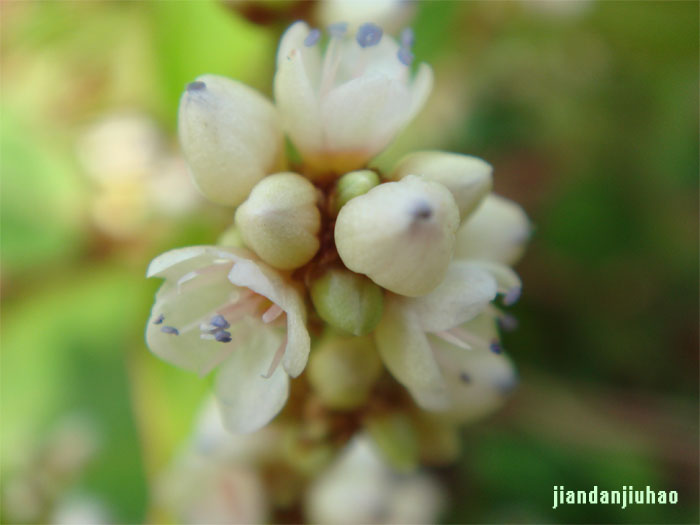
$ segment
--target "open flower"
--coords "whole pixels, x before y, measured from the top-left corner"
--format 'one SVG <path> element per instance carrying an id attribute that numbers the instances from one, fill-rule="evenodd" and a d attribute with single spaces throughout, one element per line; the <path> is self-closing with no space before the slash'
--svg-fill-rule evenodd
<path id="1" fill-rule="evenodd" d="M 432 87 L 432 71 L 426 63 L 419 66 L 415 79 L 411 79 L 410 65 L 413 59 L 410 49 L 412 38 L 410 33 L 405 34 L 400 44 L 384 34 L 379 26 L 369 23 L 360 26 L 354 38 L 346 37 L 347 23 L 335 24 L 329 28 L 330 38 L 324 53 L 320 48 L 321 31 L 309 28 L 304 22 L 298 22 L 290 27 L 281 40 L 277 60 L 277 71 L 275 77 L 275 98 L 285 130 L 316 177 L 324 177 L 331 173 L 340 174 L 359 168 L 385 148 L 423 105 Z"/>
<path id="2" fill-rule="evenodd" d="M 294 377 L 300 374 L 306 364 L 311 342 L 305 326 L 305 306 L 297 289 L 274 270 L 245 252 L 214 246 L 196 246 L 171 251 L 161 255 L 151 262 L 146 276 L 164 278 L 165 282 L 157 293 L 146 333 L 147 345 L 159 357 L 182 368 L 204 375 L 216 368 L 220 368 L 216 381 L 216 391 L 225 424 L 231 431 L 246 432 L 256 430 L 272 419 L 285 404 L 288 393 L 288 375 Z"/>

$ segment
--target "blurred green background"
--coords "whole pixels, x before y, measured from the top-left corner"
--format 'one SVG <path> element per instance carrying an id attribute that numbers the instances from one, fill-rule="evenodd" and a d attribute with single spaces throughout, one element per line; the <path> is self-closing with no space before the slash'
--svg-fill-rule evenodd
<path id="1" fill-rule="evenodd" d="M 521 371 L 521 386 L 504 411 L 463 430 L 463 456 L 458 466 L 437 470 L 452 498 L 444 522 L 697 523 L 698 514 L 698 2 L 582 2 L 570 4 L 523 2 L 429 2 L 419 5 L 414 22 L 417 57 L 434 65 L 437 85 L 427 109 L 384 156 L 387 163 L 407 149 L 433 147 L 478 155 L 495 165 L 495 191 L 522 203 L 536 226 L 535 236 L 518 270 L 525 284 L 523 298 L 514 310 L 520 328 L 505 336 L 505 345 Z M 156 254 L 179 245 L 212 243 L 230 220 L 230 212 L 192 198 L 174 210 L 168 198 L 187 191 L 174 133 L 178 99 L 184 84 L 203 72 L 228 74 L 270 95 L 276 42 L 290 19 L 279 3 L 277 16 L 258 25 L 241 16 L 242 5 L 202 2 L 7 2 L 1 4 L 2 336 L 2 437 L 3 521 L 50 521 L 69 501 L 92 500 L 114 522 L 159 521 L 151 505 L 153 483 L 188 434 L 195 411 L 210 387 L 207 382 L 155 359 L 143 345 L 143 327 L 158 283 L 144 280 L 145 266 Z M 552 485 L 585 490 L 626 485 L 679 491 L 676 506 L 569 506 L 552 511 Z M 100 124 L 136 121 L 149 142 L 134 162 L 139 172 L 101 180 L 98 166 L 125 160 L 117 144 L 129 134 Z"/>

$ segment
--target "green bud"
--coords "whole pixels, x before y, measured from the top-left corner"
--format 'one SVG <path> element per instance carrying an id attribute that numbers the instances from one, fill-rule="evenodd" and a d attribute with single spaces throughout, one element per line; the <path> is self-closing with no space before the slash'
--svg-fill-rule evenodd
<path id="1" fill-rule="evenodd" d="M 380 321 L 383 309 L 383 296 L 381 288 L 364 276 L 352 272 L 343 268 L 331 268 L 320 277 L 313 281 L 310 288 L 312 302 L 319 316 L 330 325 L 345 332 L 358 336 L 365 335 L 371 332 Z"/>
<path id="2" fill-rule="evenodd" d="M 325 406 L 333 409 L 344 410 L 354 409 L 365 404 L 374 385 L 382 371 L 382 365 L 371 337 L 345 337 L 330 333 L 325 337 L 311 355 L 308 370 L 308 379 L 317 394 Z"/>
<path id="3" fill-rule="evenodd" d="M 319 249 L 320 213 L 317 206 L 317 193 L 313 184 L 303 177 L 294 173 L 278 173 L 264 178 L 253 189 L 248 198 L 238 209 L 235 215 L 235 222 L 247 246 L 253 250 L 258 256 L 273 267 L 285 270 L 297 268 L 309 262 Z"/>
<path id="4" fill-rule="evenodd" d="M 245 244 L 242 236 L 239 230 L 235 225 L 232 225 L 224 231 L 219 237 L 216 244 L 220 246 L 232 247 L 237 248 L 244 248 Z"/>
<path id="5" fill-rule="evenodd" d="M 366 429 L 386 461 L 394 468 L 402 472 L 410 472 L 418 466 L 419 452 L 418 439 L 414 428 L 408 415 L 400 413 L 389 413 L 370 416 L 365 422 Z"/>
<path id="6" fill-rule="evenodd" d="M 374 171 L 368 170 L 361 170 L 348 173 L 342 176 L 338 181 L 335 190 L 331 207 L 332 212 L 335 216 L 345 204 L 353 198 L 364 194 L 374 187 L 378 185 L 380 181 L 378 176 Z"/>

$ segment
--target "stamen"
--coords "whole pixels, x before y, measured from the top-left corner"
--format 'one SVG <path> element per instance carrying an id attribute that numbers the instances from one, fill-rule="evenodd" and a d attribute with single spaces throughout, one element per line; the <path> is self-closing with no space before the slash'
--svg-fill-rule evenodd
<path id="1" fill-rule="evenodd" d="M 414 59 L 414 55 L 409 49 L 405 47 L 401 47 L 397 53 L 398 58 L 401 63 L 407 66 L 411 65 Z"/>
<path id="2" fill-rule="evenodd" d="M 415 41 L 415 36 L 413 31 L 411 27 L 407 27 L 401 32 L 400 39 L 400 43 L 402 47 L 407 48 L 411 48 Z"/>
<path id="3" fill-rule="evenodd" d="M 461 372 L 459 376 L 460 380 L 461 381 L 465 383 L 470 383 L 471 381 L 471 379 L 469 375 L 465 372 Z"/>
<path id="4" fill-rule="evenodd" d="M 266 379 L 272 376 L 279 364 L 284 354 L 287 344 L 287 338 L 286 334 L 283 340 L 277 350 L 274 356 L 270 366 L 267 373 L 261 376 Z"/>
<path id="5" fill-rule="evenodd" d="M 309 33 L 304 41 L 304 45 L 307 47 L 311 47 L 316 44 L 319 40 L 321 35 L 321 31 L 318 29 L 312 29 Z"/>
<path id="6" fill-rule="evenodd" d="M 347 32 L 348 24 L 347 22 L 338 22 L 327 26 L 327 30 L 330 36 L 334 38 L 342 38 L 345 34 Z"/>
<path id="7" fill-rule="evenodd" d="M 223 330 L 219 331 L 215 334 L 215 340 L 219 342 L 226 343 L 231 342 L 232 338 L 230 332 Z"/>
<path id="8" fill-rule="evenodd" d="M 520 286 L 515 286 L 506 291 L 503 301 L 503 305 L 510 306 L 516 303 L 520 297 L 522 290 Z"/>
<path id="9" fill-rule="evenodd" d="M 420 220 L 426 220 L 431 217 L 433 212 L 432 209 L 427 202 L 423 201 L 419 201 L 416 205 L 412 212 L 414 218 Z"/>
<path id="10" fill-rule="evenodd" d="M 160 314 L 153 322 L 153 324 L 158 325 L 163 323 L 164 319 L 165 319 L 163 314 Z"/>
<path id="11" fill-rule="evenodd" d="M 201 91 L 205 89 L 206 89 L 206 85 L 204 82 L 200 81 L 194 81 L 187 84 L 186 89 L 188 92 L 192 92 Z"/>
<path id="12" fill-rule="evenodd" d="M 503 350 L 499 342 L 500 341 L 495 340 L 490 343 L 489 348 L 493 353 L 497 354 L 501 354 Z"/>
<path id="13" fill-rule="evenodd" d="M 359 27 L 356 35 L 356 39 L 359 45 L 364 48 L 374 46 L 378 44 L 382 38 L 383 32 L 381 28 L 375 24 L 368 22 Z"/>
<path id="14" fill-rule="evenodd" d="M 281 307 L 276 304 L 274 304 L 264 312 L 262 316 L 262 321 L 267 324 L 268 324 L 274 321 L 281 315 L 285 312 Z"/>
<path id="15" fill-rule="evenodd" d="M 503 313 L 497 317 L 497 322 L 502 331 L 511 332 L 517 329 L 518 325 L 518 320 L 515 316 Z"/>
<path id="16" fill-rule="evenodd" d="M 469 344 L 458 337 L 449 331 L 443 331 L 439 332 L 436 332 L 435 335 L 449 343 L 453 344 L 459 347 L 465 349 L 470 350 L 473 348 Z"/>
<path id="17" fill-rule="evenodd" d="M 161 328 L 161 332 L 168 334 L 175 335 L 179 335 L 179 332 L 177 328 L 170 326 L 164 326 L 162 327 Z"/>
<path id="18" fill-rule="evenodd" d="M 230 324 L 222 315 L 218 314 L 217 314 L 210 320 L 210 324 L 215 327 L 218 328 L 224 329 L 229 328 Z"/>

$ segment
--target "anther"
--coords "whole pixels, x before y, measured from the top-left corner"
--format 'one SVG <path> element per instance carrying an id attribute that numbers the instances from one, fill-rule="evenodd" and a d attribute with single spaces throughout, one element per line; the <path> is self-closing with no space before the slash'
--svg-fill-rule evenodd
<path id="1" fill-rule="evenodd" d="M 178 329 L 172 326 L 164 326 L 162 327 L 161 328 L 161 332 L 168 334 L 175 335 L 179 335 L 179 333 Z"/>
<path id="2" fill-rule="evenodd" d="M 327 27 L 327 30 L 330 36 L 334 38 L 342 38 L 345 34 L 347 32 L 348 24 L 347 22 L 337 22 Z"/>
<path id="3" fill-rule="evenodd" d="M 231 341 L 232 339 L 230 332 L 222 330 L 215 334 L 215 338 L 217 342 L 227 343 Z"/>
<path id="4" fill-rule="evenodd" d="M 319 29 L 312 29 L 307 36 L 304 41 L 304 45 L 307 47 L 311 47 L 316 44 L 319 40 L 320 39 L 321 33 Z"/>
<path id="5" fill-rule="evenodd" d="M 157 318 L 153 320 L 153 324 L 158 325 L 163 323 L 164 319 L 164 315 L 162 314 L 160 314 Z"/>
<path id="6" fill-rule="evenodd" d="M 504 305 L 508 306 L 512 305 L 516 303 L 520 297 L 521 293 L 521 287 L 515 286 L 508 290 L 504 297 L 503 301 Z"/>
<path id="7" fill-rule="evenodd" d="M 429 219 L 432 215 L 432 208 L 425 202 L 419 202 L 415 207 L 412 212 L 414 218 L 418 220 L 425 220 Z"/>
<path id="8" fill-rule="evenodd" d="M 497 340 L 495 340 L 490 343 L 489 348 L 493 353 L 497 354 L 501 354 L 502 352 L 502 348 L 500 344 Z"/>
<path id="9" fill-rule="evenodd" d="M 186 89 L 188 92 L 192 92 L 201 91 L 205 89 L 206 89 L 206 85 L 204 82 L 200 81 L 194 81 L 187 84 Z"/>
<path id="10" fill-rule="evenodd" d="M 356 35 L 356 39 L 359 45 L 364 48 L 373 46 L 378 44 L 382 38 L 383 32 L 380 27 L 372 23 L 368 22 L 359 27 Z"/>
<path id="11" fill-rule="evenodd" d="M 469 375 L 465 372 L 461 372 L 459 376 L 460 381 L 461 381 L 464 383 L 470 383 L 471 381 L 471 379 Z"/>
<path id="12" fill-rule="evenodd" d="M 412 52 L 406 47 L 402 47 L 397 51 L 397 56 L 400 62 L 406 66 L 410 66 L 414 60 L 414 56 Z"/>
<path id="13" fill-rule="evenodd" d="M 497 319 L 498 324 L 501 329 L 506 332 L 511 332 L 518 328 L 518 322 L 517 318 L 511 315 L 505 314 L 501 314 Z"/>
<path id="14" fill-rule="evenodd" d="M 411 48 L 413 45 L 415 40 L 415 36 L 413 31 L 411 27 L 406 27 L 401 33 L 400 38 L 400 42 L 402 47 L 407 48 Z"/>
<path id="15" fill-rule="evenodd" d="M 222 315 L 215 315 L 210 321 L 211 326 L 221 329 L 229 328 L 230 324 Z"/>

